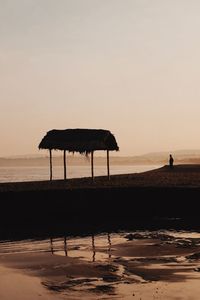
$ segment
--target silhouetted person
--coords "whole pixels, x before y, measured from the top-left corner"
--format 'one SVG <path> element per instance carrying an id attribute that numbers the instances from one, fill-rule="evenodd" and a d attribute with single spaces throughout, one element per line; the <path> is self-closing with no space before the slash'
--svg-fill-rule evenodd
<path id="1" fill-rule="evenodd" d="M 169 160 L 169 165 L 172 170 L 173 167 L 174 159 L 173 158 L 171 154 L 170 153 Z"/>

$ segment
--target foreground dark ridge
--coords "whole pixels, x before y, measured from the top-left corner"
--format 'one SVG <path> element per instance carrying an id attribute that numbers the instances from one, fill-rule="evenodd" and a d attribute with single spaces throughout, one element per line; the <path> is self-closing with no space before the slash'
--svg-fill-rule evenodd
<path id="1" fill-rule="evenodd" d="M 1 208 L 0 229 L 0 234 L 6 233 L 11 234 L 17 230 L 40 232 L 60 227 L 78 231 L 84 228 L 109 228 L 122 229 L 126 227 L 139 226 L 145 227 L 152 226 L 166 226 L 160 220 L 171 218 L 180 219 L 187 219 L 187 223 L 183 222 L 180 225 L 186 227 L 194 226 L 200 229 L 200 165 L 178 165 L 172 170 L 167 166 L 151 171 L 135 174 L 111 176 L 111 180 L 107 181 L 106 177 L 100 177 L 96 178 L 93 184 L 90 178 L 76 179 L 72 179 L 67 181 L 12 183 L 5 183 L 0 185 Z M 173 226 L 180 226 L 173 222 Z"/>

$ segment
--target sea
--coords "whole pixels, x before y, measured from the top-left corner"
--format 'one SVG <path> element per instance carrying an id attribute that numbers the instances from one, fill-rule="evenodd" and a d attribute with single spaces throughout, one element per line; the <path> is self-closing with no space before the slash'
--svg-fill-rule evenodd
<path id="1" fill-rule="evenodd" d="M 34 181 L 38 181 L 49 180 L 49 166 L 18 166 L 16 167 L 0 167 L 0 183 L 7 182 L 15 182 Z M 139 173 L 155 169 L 161 167 L 161 165 L 114 165 L 110 167 L 110 175 L 124 174 Z M 67 170 L 67 178 L 74 178 L 91 177 L 91 170 L 90 166 L 85 166 L 71 165 Z M 63 179 L 63 166 L 54 166 L 53 171 L 53 179 Z M 94 176 L 102 176 L 107 175 L 107 171 L 105 166 L 101 166 L 97 165 L 94 171 Z"/>

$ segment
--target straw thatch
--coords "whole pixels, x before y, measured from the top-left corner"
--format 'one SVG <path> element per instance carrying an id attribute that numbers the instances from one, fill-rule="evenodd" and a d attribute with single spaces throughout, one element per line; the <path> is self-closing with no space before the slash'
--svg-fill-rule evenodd
<path id="1" fill-rule="evenodd" d="M 39 149 L 60 150 L 65 150 L 71 152 L 78 152 L 82 154 L 88 154 L 96 150 L 107 150 L 111 151 L 116 150 L 118 152 L 119 148 L 116 141 L 114 136 L 111 132 L 107 130 L 97 129 L 71 129 L 59 130 L 53 129 L 55 130 L 48 131 L 42 140 L 39 145 Z"/>

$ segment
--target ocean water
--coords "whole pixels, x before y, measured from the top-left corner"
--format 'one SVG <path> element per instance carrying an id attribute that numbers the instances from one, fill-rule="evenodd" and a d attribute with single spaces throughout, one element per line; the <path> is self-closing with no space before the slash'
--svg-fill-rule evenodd
<path id="1" fill-rule="evenodd" d="M 49 180 L 49 166 L 35 166 L 27 167 L 21 166 L 23 167 L 0 167 L 0 182 L 13 182 L 32 181 Z M 114 165 L 110 167 L 110 175 L 120 174 L 124 174 L 137 173 L 143 172 L 161 167 L 161 165 L 128 165 L 130 166 L 124 165 Z M 74 178 L 87 177 L 91 176 L 91 171 L 90 166 L 69 166 L 67 170 L 67 178 Z M 53 171 L 53 179 L 63 179 L 63 166 L 54 166 Z M 95 166 L 94 173 L 95 176 L 102 176 L 107 175 L 107 171 L 105 166 Z"/>

